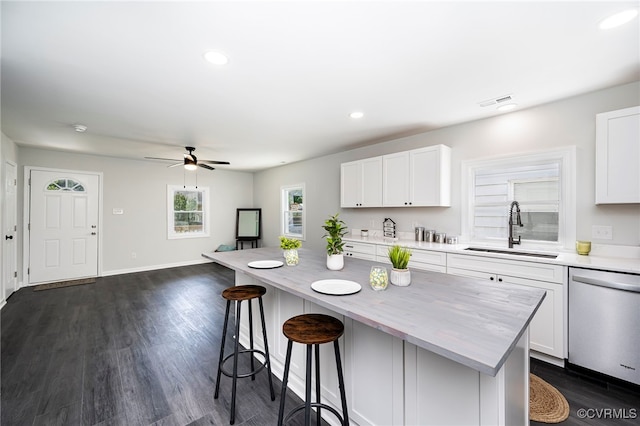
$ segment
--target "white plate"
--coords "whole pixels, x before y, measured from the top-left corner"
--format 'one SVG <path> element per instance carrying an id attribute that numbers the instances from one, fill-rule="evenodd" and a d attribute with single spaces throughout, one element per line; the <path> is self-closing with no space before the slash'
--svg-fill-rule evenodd
<path id="1" fill-rule="evenodd" d="M 262 260 L 258 261 L 253 261 L 248 263 L 248 266 L 252 268 L 261 269 L 266 269 L 277 268 L 283 266 L 284 263 L 282 261 L 274 260 Z"/>
<path id="2" fill-rule="evenodd" d="M 345 295 L 357 293 L 361 290 L 361 285 L 358 283 L 353 281 L 337 279 L 327 279 L 323 280 L 316 281 L 311 284 L 311 288 L 315 291 L 320 293 L 332 295 Z"/>

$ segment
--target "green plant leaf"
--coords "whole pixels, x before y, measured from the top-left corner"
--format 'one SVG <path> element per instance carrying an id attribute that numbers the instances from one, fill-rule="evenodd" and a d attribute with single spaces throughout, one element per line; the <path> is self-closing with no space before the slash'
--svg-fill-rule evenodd
<path id="1" fill-rule="evenodd" d="M 344 244 L 342 237 L 348 233 L 347 228 L 344 222 L 338 218 L 339 214 L 337 213 L 328 219 L 327 219 L 322 227 L 326 231 L 322 238 L 326 238 L 327 244 L 326 250 L 329 255 L 338 254 L 342 253 Z"/>
<path id="2" fill-rule="evenodd" d="M 395 269 L 407 269 L 411 254 L 411 250 L 407 248 L 404 248 L 398 245 L 395 245 L 389 248 L 388 253 L 389 258 L 392 264 Z"/>

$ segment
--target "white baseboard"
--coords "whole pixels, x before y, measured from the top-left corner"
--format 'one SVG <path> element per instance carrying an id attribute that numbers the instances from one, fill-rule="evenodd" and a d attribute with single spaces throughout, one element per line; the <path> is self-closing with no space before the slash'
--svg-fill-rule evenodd
<path id="1" fill-rule="evenodd" d="M 143 272 L 155 270 L 171 268 L 185 266 L 207 263 L 212 263 L 212 261 L 208 259 L 197 259 L 199 260 L 194 260 L 174 263 L 168 264 L 152 265 L 133 268 L 113 270 L 107 271 L 103 271 L 100 276 L 104 277 L 132 273 Z"/>
<path id="2" fill-rule="evenodd" d="M 561 359 L 551 356 L 532 350 L 530 350 L 530 355 L 531 357 L 548 363 L 559 367 L 564 367 L 565 365 L 565 360 Z"/>

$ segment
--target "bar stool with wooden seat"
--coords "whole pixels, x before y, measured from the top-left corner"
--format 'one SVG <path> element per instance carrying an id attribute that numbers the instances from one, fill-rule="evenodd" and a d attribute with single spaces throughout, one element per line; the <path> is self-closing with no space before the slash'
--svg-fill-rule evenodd
<path id="1" fill-rule="evenodd" d="M 223 332 L 220 350 L 214 399 L 218 399 L 220 385 L 221 373 L 232 378 L 232 394 L 230 412 L 230 424 L 233 425 L 235 421 L 236 383 L 238 378 L 250 377 L 255 381 L 255 374 L 267 367 L 271 396 L 271 401 L 276 400 L 271 375 L 271 368 L 262 297 L 266 292 L 266 287 L 255 285 L 241 285 L 227 288 L 222 293 L 222 297 L 227 300 Z M 243 301 L 248 301 L 249 311 L 249 336 L 250 344 L 249 349 L 239 350 L 241 307 Z M 264 351 L 254 348 L 252 300 L 258 298 L 264 345 Z M 231 302 L 236 301 L 235 332 L 235 341 L 234 352 L 225 357 L 224 352 Z M 238 355 L 246 353 L 250 355 L 251 371 L 244 373 L 238 373 Z M 254 361 L 254 354 L 261 354 L 265 361 L 255 368 Z M 224 363 L 233 357 L 233 372 L 224 369 Z"/>
<path id="2" fill-rule="evenodd" d="M 311 407 L 316 408 L 317 425 L 321 425 L 321 409 L 326 409 L 333 413 L 343 425 L 348 425 L 349 421 L 346 401 L 345 390 L 338 340 L 344 333 L 344 326 L 341 321 L 331 316 L 320 314 L 303 314 L 291 318 L 283 324 L 283 333 L 288 339 L 288 343 L 282 385 L 282 389 L 278 420 L 278 426 L 282 426 L 295 414 L 301 410 L 305 411 L 305 425 L 309 426 L 311 419 Z M 288 376 L 290 365 L 293 341 L 307 346 L 306 359 L 305 402 L 291 410 L 283 420 L 284 413 Z M 319 344 L 334 342 L 335 359 L 337 368 L 338 381 L 341 397 L 342 415 L 334 408 L 321 402 Z M 315 348 L 315 382 L 316 402 L 311 402 L 311 386 L 312 348 Z"/>

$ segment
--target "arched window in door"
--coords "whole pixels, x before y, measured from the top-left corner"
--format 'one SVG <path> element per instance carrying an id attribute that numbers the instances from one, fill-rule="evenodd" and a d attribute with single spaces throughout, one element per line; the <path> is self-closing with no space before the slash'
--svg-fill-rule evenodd
<path id="1" fill-rule="evenodd" d="M 72 179 L 65 178 L 62 178 L 49 182 L 46 188 L 47 191 L 58 191 L 81 192 L 85 192 L 84 186 L 80 183 Z"/>

